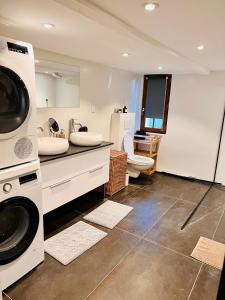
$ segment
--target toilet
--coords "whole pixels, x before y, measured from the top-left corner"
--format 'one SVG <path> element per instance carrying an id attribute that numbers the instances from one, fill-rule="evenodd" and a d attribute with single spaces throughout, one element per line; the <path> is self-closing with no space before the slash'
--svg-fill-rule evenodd
<path id="1" fill-rule="evenodd" d="M 137 178 L 140 174 L 140 172 L 144 171 L 152 167 L 154 163 L 154 160 L 151 158 L 146 157 L 134 154 L 134 150 L 133 137 L 130 132 L 127 132 L 124 137 L 123 141 L 123 145 L 124 151 L 128 154 L 128 158 L 127 163 L 128 163 L 127 168 L 128 173 L 130 177 Z"/>

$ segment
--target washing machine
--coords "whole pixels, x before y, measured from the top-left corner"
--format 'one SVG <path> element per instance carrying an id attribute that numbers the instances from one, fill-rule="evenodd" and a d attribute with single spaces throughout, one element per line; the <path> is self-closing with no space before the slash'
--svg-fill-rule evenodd
<path id="1" fill-rule="evenodd" d="M 0 169 L 9 167 L 32 161 L 38 158 L 38 154 L 36 132 L 36 115 L 35 92 L 35 81 L 34 58 L 32 45 L 22 42 L 13 40 L 8 38 L 0 37 L 0 147 L 1 151 L 0 160 Z"/>
<path id="2" fill-rule="evenodd" d="M 43 218 L 42 207 L 41 184 L 39 160 L 14 167 L 1 170 L 0 175 L 0 285 L 3 290 L 15 282 L 38 265 L 44 260 L 44 249 Z"/>

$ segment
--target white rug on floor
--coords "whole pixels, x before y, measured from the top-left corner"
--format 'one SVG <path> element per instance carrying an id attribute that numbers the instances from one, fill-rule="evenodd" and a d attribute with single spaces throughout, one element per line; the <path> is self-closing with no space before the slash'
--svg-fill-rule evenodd
<path id="1" fill-rule="evenodd" d="M 50 255 L 60 262 L 64 265 L 68 264 L 87 250 L 93 246 L 108 234 L 84 222 L 80 221 L 79 222 L 66 229 L 45 241 L 45 251 Z"/>
<path id="2" fill-rule="evenodd" d="M 192 257 L 196 259 L 212 266 L 219 269 L 222 269 L 223 265 L 224 258 L 225 252 L 225 244 L 220 243 L 213 240 L 202 237 L 201 236 L 198 242 L 191 255 Z"/>
<path id="3" fill-rule="evenodd" d="M 105 202 L 90 213 L 88 215 L 84 216 L 84 219 L 103 226 L 111 229 L 115 227 L 124 217 L 126 217 L 133 208 L 133 207 L 121 204 L 113 201 L 108 200 Z"/>

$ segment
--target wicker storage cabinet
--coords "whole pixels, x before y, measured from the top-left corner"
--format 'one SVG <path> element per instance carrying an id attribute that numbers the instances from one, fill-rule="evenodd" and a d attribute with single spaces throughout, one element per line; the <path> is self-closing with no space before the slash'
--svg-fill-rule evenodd
<path id="1" fill-rule="evenodd" d="M 107 194 L 111 196 L 121 190 L 125 187 L 125 183 L 127 164 L 127 154 L 128 153 L 120 151 L 112 150 L 110 152 L 110 170 L 109 181 L 106 186 L 106 194 Z"/>

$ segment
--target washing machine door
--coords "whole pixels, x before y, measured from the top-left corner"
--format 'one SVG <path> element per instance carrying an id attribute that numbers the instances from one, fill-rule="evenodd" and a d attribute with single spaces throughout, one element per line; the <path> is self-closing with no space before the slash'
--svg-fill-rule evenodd
<path id="1" fill-rule="evenodd" d="M 26 122 L 29 117 L 30 105 L 30 101 L 28 92 L 26 87 L 23 81 L 20 76 L 10 69 L 0 65 L 0 139 L 4 139 L 9 138 L 17 133 Z"/>
<path id="2" fill-rule="evenodd" d="M 23 254 L 31 244 L 37 232 L 39 224 L 39 213 L 37 208 L 35 204 L 30 199 L 23 197 L 12 197 L 0 203 L 0 265 L 4 265 L 9 263 L 13 261 Z"/>

